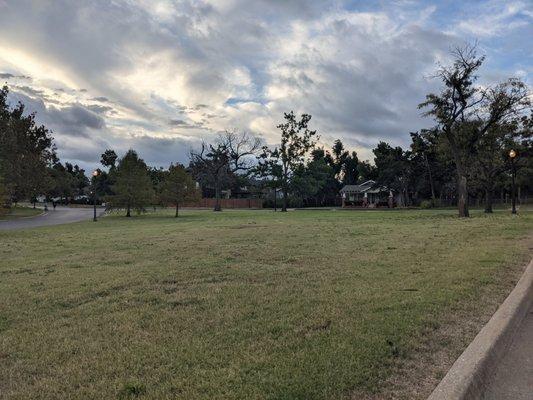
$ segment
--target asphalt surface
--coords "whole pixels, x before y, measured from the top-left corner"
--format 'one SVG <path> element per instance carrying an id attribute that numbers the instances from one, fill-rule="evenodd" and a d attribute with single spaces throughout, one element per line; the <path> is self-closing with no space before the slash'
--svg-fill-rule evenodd
<path id="1" fill-rule="evenodd" d="M 87 220 L 91 220 L 93 217 L 93 208 L 74 208 L 59 206 L 54 210 L 51 206 L 45 214 L 33 217 L 27 217 L 4 221 L 0 221 L 0 230 L 28 229 L 43 226 L 47 226 L 65 224 Z M 102 209 L 96 209 L 99 216 L 105 211 Z"/>
<path id="2" fill-rule="evenodd" d="M 511 346 L 503 359 L 498 366 L 483 397 L 484 400 L 533 400 L 533 308 L 531 308 L 519 328 L 515 335 Z"/>

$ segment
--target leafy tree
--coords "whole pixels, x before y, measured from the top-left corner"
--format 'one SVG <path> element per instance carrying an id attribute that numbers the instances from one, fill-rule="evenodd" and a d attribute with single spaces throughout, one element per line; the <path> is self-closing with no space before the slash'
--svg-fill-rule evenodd
<path id="1" fill-rule="evenodd" d="M 476 144 L 475 149 L 475 157 L 472 159 L 469 177 L 473 184 L 473 188 L 477 186 L 485 194 L 485 213 L 493 213 L 493 199 L 494 191 L 500 176 L 509 168 L 508 157 L 508 153 L 511 148 L 518 152 L 520 145 L 516 142 L 517 136 L 517 126 L 514 124 L 499 124 L 491 127 L 483 137 Z"/>
<path id="2" fill-rule="evenodd" d="M 115 151 L 111 149 L 106 149 L 102 155 L 101 154 L 101 159 L 100 161 L 103 166 L 109 168 L 110 170 L 115 168 L 118 157 Z"/>
<path id="3" fill-rule="evenodd" d="M 4 183 L 4 179 L 2 171 L 0 169 L 0 215 L 4 215 L 7 211 L 7 196 L 6 189 Z"/>
<path id="4" fill-rule="evenodd" d="M 195 183 L 191 176 L 182 165 L 178 164 L 174 165 L 171 164 L 169 168 L 165 173 L 161 185 L 161 192 L 160 196 L 163 204 L 175 204 L 175 217 L 178 217 L 179 204 L 188 201 L 196 199 L 198 196 Z"/>
<path id="5" fill-rule="evenodd" d="M 114 193 L 113 189 L 116 182 L 116 170 L 117 168 L 116 161 L 118 158 L 115 151 L 111 149 L 107 149 L 104 153 L 102 153 L 100 162 L 102 166 L 108 169 L 107 171 L 98 169 L 99 172 L 96 178 L 93 178 L 96 186 L 96 190 L 98 195 L 106 198 L 110 198 Z"/>
<path id="6" fill-rule="evenodd" d="M 154 167 L 148 167 L 148 173 L 152 182 L 152 186 L 154 190 L 155 197 L 154 198 L 154 208 L 156 203 L 163 204 L 161 201 L 162 199 L 162 186 L 168 171 L 166 171 L 161 167 L 158 168 Z"/>
<path id="7" fill-rule="evenodd" d="M 51 181 L 51 186 L 49 192 L 52 197 L 59 197 L 65 200 L 73 196 L 74 191 L 76 186 L 76 182 L 74 176 L 68 172 L 67 168 L 59 162 L 57 162 L 49 169 L 49 173 Z"/>
<path id="8" fill-rule="evenodd" d="M 373 151 L 375 156 L 374 161 L 376 169 L 378 183 L 396 191 L 402 194 L 404 200 L 404 204 L 408 204 L 409 200 L 409 185 L 411 177 L 411 170 L 412 166 L 410 162 L 410 152 L 404 152 L 400 146 L 394 148 L 387 143 L 383 142 L 379 142 L 377 146 Z"/>
<path id="9" fill-rule="evenodd" d="M 154 193 L 152 185 L 145 162 L 138 157 L 137 153 L 133 150 L 129 150 L 119 162 L 115 172 L 116 182 L 113 188 L 115 194 L 109 197 L 114 206 L 121 206 L 125 207 L 127 211 L 126 216 L 131 217 L 131 208 L 141 210 L 154 199 Z"/>
<path id="10" fill-rule="evenodd" d="M 378 179 L 377 178 L 376 168 L 368 161 L 362 161 L 358 163 L 357 167 L 357 171 L 359 178 L 360 181 L 374 180 Z"/>
<path id="11" fill-rule="evenodd" d="M 328 182 L 336 189 L 336 187 L 334 179 L 334 169 L 327 163 L 323 157 L 318 157 L 312 160 L 305 165 L 301 164 L 297 166 L 291 180 L 291 191 L 301 198 L 305 205 L 309 205 L 310 199 L 315 199 L 314 205 L 322 204 L 326 195 L 328 194 Z M 321 197 L 319 201 L 317 201 L 317 197 Z"/>
<path id="12" fill-rule="evenodd" d="M 436 159 L 436 147 L 431 140 L 431 135 L 426 130 L 421 133 L 415 132 L 410 133 L 412 141 L 411 146 L 411 151 L 414 159 L 419 158 L 421 159 L 425 168 L 425 175 L 429 183 L 431 196 L 432 204 L 436 206 L 436 193 L 434 175 Z"/>
<path id="13" fill-rule="evenodd" d="M 269 176 L 274 181 L 280 184 L 283 195 L 282 211 L 286 213 L 289 187 L 292 176 L 296 170 L 303 164 L 305 155 L 313 148 L 316 142 L 315 136 L 317 131 L 307 128 L 312 115 L 307 114 L 302 114 L 300 120 L 297 119 L 293 111 L 284 114 L 285 123 L 278 124 L 277 128 L 281 130 L 281 144 L 273 150 L 265 146 L 258 160 L 258 170 L 264 176 Z"/>
<path id="14" fill-rule="evenodd" d="M 358 157 L 356 151 L 351 151 L 353 152 L 344 159 L 343 174 L 343 179 L 342 177 L 343 184 L 348 185 L 353 185 L 357 183 L 359 179 L 359 162 Z"/>
<path id="15" fill-rule="evenodd" d="M 73 186 L 72 191 L 73 195 L 82 195 L 85 191 L 89 184 L 89 180 L 85 174 L 85 170 L 81 168 L 77 165 L 72 165 L 71 163 L 65 162 L 65 168 L 67 173 L 71 175 L 73 182 Z"/>
<path id="16" fill-rule="evenodd" d="M 47 167 L 51 166 L 56 160 L 55 150 L 52 137 L 47 127 L 36 125 L 34 114 L 24 115 L 25 107 L 21 102 L 11 110 L 7 104 L 8 87 L 4 86 L 0 91 L 0 161 L 4 182 L 4 189 L 7 195 L 9 203 L 28 197 L 34 197 L 40 194 L 45 194 L 48 190 L 50 182 Z"/>
<path id="17" fill-rule="evenodd" d="M 440 67 L 436 74 L 443 84 L 443 88 L 439 94 L 430 93 L 426 96 L 426 100 L 418 108 L 428 108 L 424 115 L 433 117 L 437 123 L 437 131 L 442 133 L 448 143 L 456 168 L 459 217 L 468 217 L 468 188 L 467 183 L 468 167 L 476 145 L 489 130 L 494 125 L 505 122 L 516 115 L 525 107 L 529 105 L 527 88 L 524 83 L 516 79 L 511 79 L 495 86 L 484 88 L 475 85 L 478 70 L 484 61 L 484 57 L 477 55 L 475 46 L 467 46 L 463 48 L 458 48 L 453 52 L 454 60 L 453 65 Z"/>

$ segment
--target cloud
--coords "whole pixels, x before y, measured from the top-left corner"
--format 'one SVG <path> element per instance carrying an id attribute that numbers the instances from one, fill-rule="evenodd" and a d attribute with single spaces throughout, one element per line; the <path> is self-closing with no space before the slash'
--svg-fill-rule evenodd
<path id="1" fill-rule="evenodd" d="M 432 122 L 421 118 L 416 106 L 438 83 L 427 78 L 438 61 L 446 61 L 449 47 L 479 37 L 482 50 L 488 53 L 486 76 L 491 79 L 518 73 L 527 81 L 531 75 L 532 50 L 527 38 L 531 32 L 533 10 L 530 2 L 493 0 L 458 3 L 453 7 L 437 1 L 368 2 L 288 0 L 181 0 L 56 1 L 44 4 L 37 0 L 4 2 L 0 16 L 0 72 L 0 78 L 9 80 L 15 97 L 28 101 L 28 109 L 37 111 L 39 120 L 54 129 L 60 153 L 84 163 L 97 163 L 104 146 L 136 146 L 141 155 L 146 148 L 147 161 L 157 164 L 172 161 L 187 162 L 188 146 L 203 139 L 210 140 L 221 130 L 235 128 L 261 135 L 270 145 L 280 140 L 276 127 L 287 110 L 312 113 L 312 126 L 318 129 L 326 145 L 339 138 L 366 157 L 378 140 L 388 140 L 394 144 L 407 145 L 410 131 L 429 126 Z M 17 81 L 23 77 L 32 76 L 30 81 Z"/>
<path id="2" fill-rule="evenodd" d="M 84 137 L 89 138 L 94 131 L 101 130 L 106 127 L 105 120 L 100 116 L 86 107 L 77 103 L 60 107 L 52 105 L 47 106 L 42 98 L 29 97 L 25 93 L 14 90 L 9 95 L 10 104 L 21 102 L 25 105 L 27 113 L 36 112 L 36 122 L 43 124 L 61 136 L 67 136 Z M 33 91 L 34 94 L 40 94 L 39 91 Z"/>
<path id="3" fill-rule="evenodd" d="M 520 1 L 511 1 L 493 0 L 485 3 L 484 5 L 474 16 L 458 21 L 456 28 L 459 32 L 475 35 L 477 38 L 500 36 L 504 33 L 514 30 L 518 28 L 530 26 L 533 22 L 533 5 Z"/>

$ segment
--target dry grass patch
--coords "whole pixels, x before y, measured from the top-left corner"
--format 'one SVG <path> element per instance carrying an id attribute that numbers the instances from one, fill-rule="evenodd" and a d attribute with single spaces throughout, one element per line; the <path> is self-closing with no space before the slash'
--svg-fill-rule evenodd
<path id="1" fill-rule="evenodd" d="M 87 398 L 198 399 L 320 399 L 399 396 L 410 392 L 397 381 L 410 364 L 423 365 L 421 354 L 428 351 L 440 359 L 439 350 L 455 356 L 464 342 L 464 330 L 454 330 L 444 346 L 431 346 L 431 338 L 439 338 L 441 328 L 461 312 L 460 321 L 490 313 L 495 304 L 485 302 L 487 296 L 500 299 L 531 252 L 524 240 L 532 228 L 533 213 L 525 212 L 517 219 L 501 212 L 489 217 L 476 212 L 469 220 L 458 220 L 453 211 L 378 212 L 300 211 L 283 214 L 261 211 L 215 213 L 186 211 L 177 220 L 162 212 L 129 219 L 114 216 L 79 224 L 0 233 L 0 398 L 19 399 Z"/>

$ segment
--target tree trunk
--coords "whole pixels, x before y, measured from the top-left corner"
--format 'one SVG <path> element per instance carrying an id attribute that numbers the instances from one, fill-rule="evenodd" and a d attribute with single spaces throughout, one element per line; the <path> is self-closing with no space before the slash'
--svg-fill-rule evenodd
<path id="1" fill-rule="evenodd" d="M 127 212 L 126 217 L 131 217 L 131 208 L 129 204 L 127 206 Z"/>
<path id="2" fill-rule="evenodd" d="M 486 189 L 485 192 L 485 208 L 484 212 L 487 213 L 493 213 L 493 196 L 492 189 Z"/>
<path id="3" fill-rule="evenodd" d="M 457 184 L 458 200 L 458 205 L 459 217 L 469 217 L 468 202 L 468 197 L 467 180 L 466 176 L 462 171 L 458 169 L 458 180 Z"/>
<path id="4" fill-rule="evenodd" d="M 282 191 L 283 195 L 282 208 L 281 212 L 287 212 L 287 187 L 285 183 L 283 184 L 282 185 Z"/>
<path id="5" fill-rule="evenodd" d="M 220 187 L 218 183 L 218 181 L 215 185 L 215 204 L 214 211 L 218 212 L 221 211 L 220 197 L 221 195 Z"/>
<path id="6" fill-rule="evenodd" d="M 176 202 L 175 215 L 176 219 L 178 216 L 178 212 L 179 206 L 178 202 Z"/>
<path id="7" fill-rule="evenodd" d="M 426 167 L 428 171 L 430 187 L 431 191 L 431 196 L 433 204 L 435 207 L 436 199 L 433 180 L 432 173 L 427 157 L 427 156 L 424 152 L 424 157 L 426 165 Z"/>

